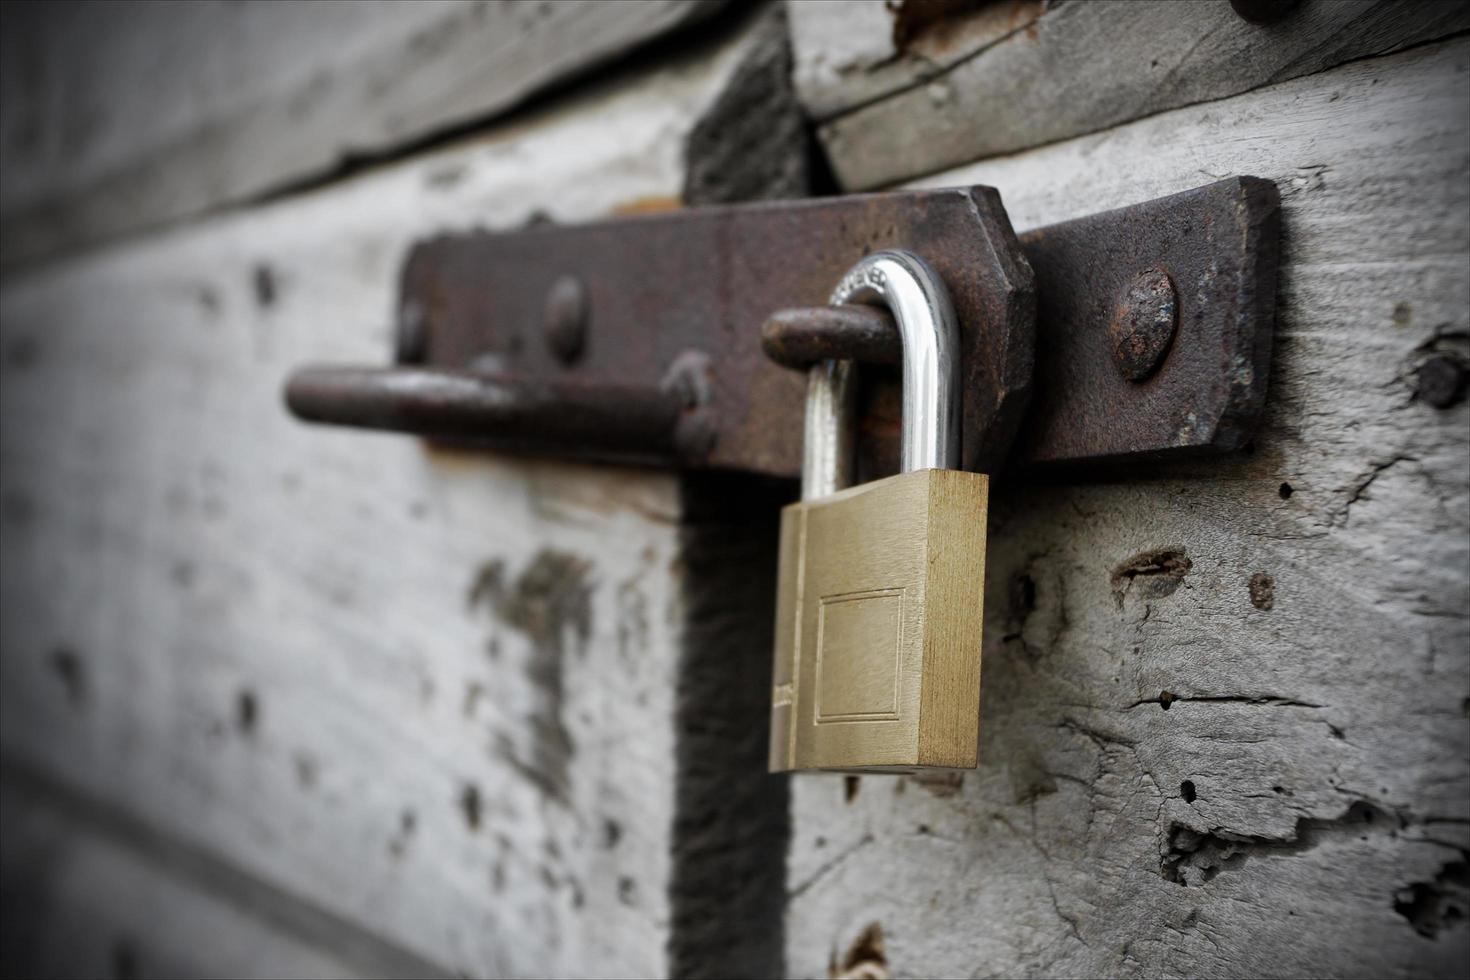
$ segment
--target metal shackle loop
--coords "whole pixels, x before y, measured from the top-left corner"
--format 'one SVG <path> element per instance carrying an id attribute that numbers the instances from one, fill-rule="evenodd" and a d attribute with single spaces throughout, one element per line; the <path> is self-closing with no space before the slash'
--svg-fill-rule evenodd
<path id="1" fill-rule="evenodd" d="M 947 289 L 938 274 L 918 255 L 904 250 L 884 250 L 867 255 L 846 274 L 830 297 L 829 304 L 868 303 L 888 306 L 899 328 L 903 347 L 901 471 L 958 468 L 960 455 L 959 329 Z M 856 405 L 855 364 L 849 360 L 832 360 L 817 364 L 810 370 L 805 416 L 802 500 L 827 496 L 849 485 L 852 479 Z"/>

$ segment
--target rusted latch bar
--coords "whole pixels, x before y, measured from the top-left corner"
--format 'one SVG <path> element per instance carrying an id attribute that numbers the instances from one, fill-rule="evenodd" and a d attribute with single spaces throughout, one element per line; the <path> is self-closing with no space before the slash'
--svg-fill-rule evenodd
<path id="1" fill-rule="evenodd" d="M 1278 200 L 1274 184 L 1253 178 L 1233 178 L 1176 195 L 1014 235 L 995 191 L 977 187 L 705 209 L 597 224 L 447 236 L 418 244 L 408 258 L 400 287 L 399 369 L 308 369 L 291 379 L 287 401 L 299 416 L 315 421 L 393 429 L 519 451 L 794 475 L 799 467 L 804 376 L 788 367 L 839 355 L 875 365 L 865 373 L 859 463 L 869 476 L 893 471 L 898 439 L 897 349 L 886 314 L 867 307 L 825 307 L 828 293 L 855 257 L 887 246 L 915 250 L 941 273 L 962 323 L 963 465 L 992 472 L 1005 464 L 1121 460 L 1228 451 L 1244 443 L 1264 401 L 1274 310 Z"/>

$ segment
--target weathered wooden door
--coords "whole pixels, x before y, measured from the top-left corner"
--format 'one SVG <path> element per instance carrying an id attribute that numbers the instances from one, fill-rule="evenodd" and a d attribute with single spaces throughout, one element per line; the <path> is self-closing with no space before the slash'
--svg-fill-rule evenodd
<path id="1" fill-rule="evenodd" d="M 767 976 L 1464 975 L 1470 955 L 1470 414 L 1470 8 L 1455 2 L 798 2 L 644 2 L 4 6 L 0 300 L 0 861 L 6 974 Z M 306 361 L 385 362 L 394 336 L 399 268 L 412 243 L 440 234 L 770 198 L 975 184 L 994 186 L 1019 232 L 1240 175 L 1270 179 L 1281 194 L 1281 253 L 1270 383 L 1262 422 L 1244 452 L 1091 471 L 996 474 L 991 491 L 980 768 L 941 776 L 770 776 L 765 771 L 778 507 L 795 492 L 788 481 L 446 449 L 410 437 L 303 426 L 282 404 L 282 382 Z"/>

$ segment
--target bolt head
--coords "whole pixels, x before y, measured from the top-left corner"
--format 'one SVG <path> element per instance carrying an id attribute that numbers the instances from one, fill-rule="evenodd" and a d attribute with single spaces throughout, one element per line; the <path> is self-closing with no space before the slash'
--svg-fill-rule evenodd
<path id="1" fill-rule="evenodd" d="M 1178 305 L 1175 288 L 1166 271 L 1153 267 L 1137 275 L 1129 284 L 1110 324 L 1109 332 L 1115 363 L 1126 378 L 1135 383 L 1144 381 L 1157 370 L 1170 346 L 1176 330 Z"/>
<path id="2" fill-rule="evenodd" d="M 1434 407 L 1442 409 L 1452 407 L 1464 398 L 1467 384 L 1467 370 L 1464 364 L 1452 356 L 1441 354 L 1429 358 L 1418 369 L 1418 394 L 1421 399 Z"/>
<path id="3" fill-rule="evenodd" d="M 564 365 L 574 363 L 582 354 L 585 344 L 589 307 L 585 288 L 580 279 L 569 274 L 556 279 L 547 295 L 543 323 L 543 335 L 549 351 Z"/>

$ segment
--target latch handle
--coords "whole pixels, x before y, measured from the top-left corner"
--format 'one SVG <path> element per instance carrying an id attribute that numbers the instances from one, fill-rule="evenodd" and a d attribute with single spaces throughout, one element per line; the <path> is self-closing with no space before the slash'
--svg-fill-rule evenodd
<path id="1" fill-rule="evenodd" d="M 376 368 L 313 366 L 294 371 L 286 384 L 286 402 L 293 413 L 302 420 L 410 433 L 455 442 L 491 442 L 503 448 L 609 458 L 666 461 L 676 457 L 676 434 L 686 403 L 677 390 L 571 380 L 508 380 L 476 371 L 445 368 Z"/>

